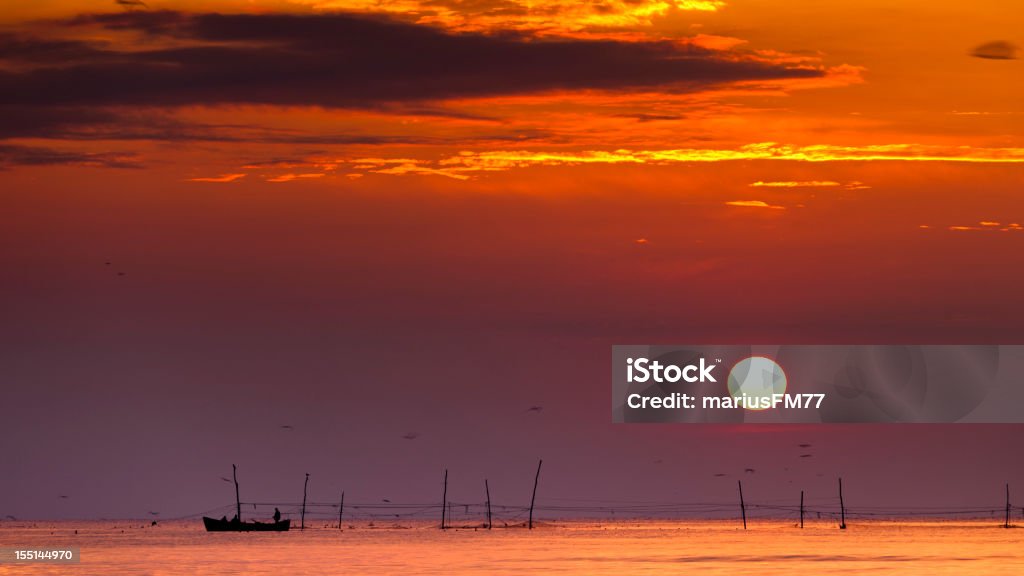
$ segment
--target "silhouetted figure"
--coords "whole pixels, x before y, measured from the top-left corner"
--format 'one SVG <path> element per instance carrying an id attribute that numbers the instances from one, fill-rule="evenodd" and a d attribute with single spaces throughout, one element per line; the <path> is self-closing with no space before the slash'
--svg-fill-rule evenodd
<path id="1" fill-rule="evenodd" d="M 239 518 L 237 514 L 235 515 L 234 515 L 231 521 L 233 523 L 239 523 Z"/>
<path id="2" fill-rule="evenodd" d="M 278 508 L 275 507 L 273 518 L 273 519 L 275 523 L 279 522 L 281 518 L 281 514 Z"/>

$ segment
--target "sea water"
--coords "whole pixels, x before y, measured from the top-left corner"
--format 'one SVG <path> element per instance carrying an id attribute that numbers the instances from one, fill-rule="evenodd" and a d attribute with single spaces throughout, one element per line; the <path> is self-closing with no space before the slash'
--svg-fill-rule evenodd
<path id="1" fill-rule="evenodd" d="M 120 521 L 0 522 L 0 548 L 74 548 L 81 554 L 77 564 L 0 563 L 0 574 L 198 574 L 202 575 L 265 574 L 518 574 L 541 572 L 571 574 L 919 574 L 933 576 L 945 574 L 1024 574 L 1024 529 L 1004 529 L 995 521 L 851 522 L 847 530 L 840 530 L 831 522 L 817 521 L 800 530 L 791 520 L 758 520 L 745 531 L 739 521 L 579 521 L 547 522 L 531 531 L 520 527 L 489 530 L 468 528 L 442 530 L 426 522 L 386 525 L 346 524 L 342 530 L 324 525 L 282 533 L 206 533 L 199 521 L 174 521 L 152 525 L 147 521 Z"/>

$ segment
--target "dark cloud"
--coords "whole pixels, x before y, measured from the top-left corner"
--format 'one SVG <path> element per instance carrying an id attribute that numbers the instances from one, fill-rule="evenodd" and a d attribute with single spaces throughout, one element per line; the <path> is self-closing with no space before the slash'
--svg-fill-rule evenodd
<path id="1" fill-rule="evenodd" d="M 377 107 L 385 104 L 435 101 L 456 98 L 586 89 L 623 90 L 658 88 L 686 92 L 732 81 L 817 76 L 821 72 L 724 57 L 719 53 L 665 42 L 630 42 L 583 40 L 539 40 L 518 35 L 450 34 L 438 29 L 403 22 L 338 14 L 312 15 L 263 14 L 259 15 L 182 14 L 177 12 L 135 11 L 76 17 L 69 25 L 89 25 L 179 39 L 172 47 L 118 51 L 82 45 L 84 56 L 55 55 L 49 65 L 0 72 L 0 106 L 168 106 L 238 104 L 305 105 L 332 107 Z"/>
<path id="2" fill-rule="evenodd" d="M 639 113 L 635 114 L 623 114 L 617 115 L 618 117 L 635 119 L 639 122 L 670 121 L 680 120 L 684 118 L 684 116 L 671 114 L 660 114 Z"/>
<path id="3" fill-rule="evenodd" d="M 141 140 L 157 140 L 179 142 L 248 142 L 268 144 L 343 145 L 447 145 L 492 142 L 526 142 L 550 137 L 552 133 L 535 129 L 481 132 L 470 136 L 395 135 L 387 136 L 367 133 L 317 132 L 271 128 L 253 124 L 217 124 L 186 121 L 165 109 L 142 108 L 69 106 L 39 107 L 21 105 L 17 106 L 0 106 L 0 140 L 19 138 L 39 138 L 86 141 Z M 405 112 L 429 116 L 430 110 L 412 109 Z"/>
<path id="4" fill-rule="evenodd" d="M 1004 41 L 993 41 L 978 46 L 971 51 L 971 56 L 984 59 L 1003 60 L 1007 60 L 1018 59 L 1020 52 L 1020 48 L 1014 44 Z"/>
<path id="5" fill-rule="evenodd" d="M 545 131 L 502 129 L 472 137 L 418 135 L 397 137 L 368 134 L 289 131 L 258 126 L 196 123 L 183 120 L 177 113 L 179 107 L 233 105 L 315 106 L 373 110 L 381 113 L 467 117 L 447 109 L 445 102 L 452 99 L 536 93 L 558 90 L 658 90 L 688 92 L 736 81 L 819 76 L 821 71 L 789 68 L 667 42 L 631 42 L 604 40 L 540 39 L 517 33 L 453 33 L 404 21 L 346 14 L 292 15 L 288 14 L 228 15 L 135 10 L 83 15 L 49 25 L 48 34 L 0 33 L 0 139 L 33 138 L 84 140 L 234 141 L 312 145 L 436 144 L 493 141 L 521 141 L 550 137 Z M 124 167 L 135 161 L 118 155 L 80 154 L 35 148 L 5 147 L 2 164 L 78 164 Z M 641 121 L 665 119 L 654 115 L 637 117 Z M 121 3 L 122 7 L 139 8 L 141 3 Z"/>
<path id="6" fill-rule="evenodd" d="M 0 145 L 0 168 L 11 166 L 79 165 L 100 167 L 119 168 L 137 168 L 141 166 L 131 154 L 112 152 L 90 152 L 62 151 L 41 147 L 14 145 Z"/>
<path id="7" fill-rule="evenodd" d="M 0 32 L 0 62 L 18 66 L 38 64 L 65 64 L 78 61 L 85 62 L 108 58 L 116 54 L 107 50 L 107 45 L 101 42 L 66 39 L 49 39 L 4 32 Z"/>

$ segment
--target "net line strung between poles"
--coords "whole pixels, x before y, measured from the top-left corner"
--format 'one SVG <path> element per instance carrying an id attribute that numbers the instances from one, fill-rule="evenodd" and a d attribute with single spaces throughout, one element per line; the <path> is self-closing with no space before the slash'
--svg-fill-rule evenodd
<path id="1" fill-rule="evenodd" d="M 534 508 L 535 518 L 540 514 L 547 518 L 570 519 L 576 518 L 635 519 L 729 519 L 736 515 L 739 503 L 730 501 L 677 502 L 634 501 L 558 498 L 539 500 Z M 846 506 L 846 518 L 882 519 L 891 518 L 983 519 L 995 518 L 1005 513 L 1005 505 L 946 506 Z M 343 522 L 376 521 L 439 520 L 442 503 L 346 502 Z M 799 517 L 800 506 L 789 498 L 746 502 L 748 516 L 759 518 L 787 519 Z M 449 521 L 455 526 L 461 523 L 476 526 L 486 522 L 487 502 L 448 501 Z M 302 502 L 242 502 L 243 515 L 252 518 L 270 518 L 277 507 L 285 517 L 300 518 Z M 839 518 L 840 513 L 838 497 L 821 497 L 807 500 L 803 510 L 807 520 Z M 333 522 L 337 526 L 339 503 L 306 502 L 307 529 L 311 523 Z M 530 507 L 491 503 L 491 508 L 495 527 L 524 521 Z M 163 520 L 188 519 L 219 512 L 232 517 L 235 504 L 228 504 L 208 511 Z M 1024 515 L 1024 506 L 1010 506 L 1013 516 Z"/>

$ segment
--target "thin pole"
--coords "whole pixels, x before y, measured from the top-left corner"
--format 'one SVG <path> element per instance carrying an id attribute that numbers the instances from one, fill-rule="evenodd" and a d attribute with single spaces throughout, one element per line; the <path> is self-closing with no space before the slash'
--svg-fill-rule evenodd
<path id="1" fill-rule="evenodd" d="M 841 476 L 839 479 L 839 496 L 841 508 L 841 520 L 840 529 L 846 529 L 845 518 L 845 508 L 843 499 L 842 484 Z"/>
<path id="2" fill-rule="evenodd" d="M 344 498 L 345 494 L 344 490 L 341 494 L 341 498 L 339 508 L 339 530 L 343 529 L 342 528 L 342 521 L 344 505 Z"/>
<path id="3" fill-rule="evenodd" d="M 239 488 L 237 478 L 237 468 L 235 464 L 233 464 L 233 479 L 235 488 L 236 496 L 236 517 L 240 523 L 241 521 L 240 507 Z"/>
<path id="4" fill-rule="evenodd" d="M 804 529 L 804 492 L 805 491 L 801 490 L 800 497 L 800 527 Z"/>
<path id="5" fill-rule="evenodd" d="M 542 459 L 539 460 L 535 478 L 529 513 L 529 521 L 528 525 L 529 529 L 533 529 L 533 516 L 534 506 L 538 482 L 542 463 Z"/>
<path id="6" fill-rule="evenodd" d="M 742 483 L 738 479 L 738 485 L 740 500 L 741 511 L 743 524 L 744 529 L 747 529 L 747 524 L 745 510 L 745 504 L 742 491 Z"/>
<path id="7" fill-rule="evenodd" d="M 446 528 L 445 521 L 445 510 L 447 499 L 446 501 L 447 483 L 448 472 L 445 468 L 443 494 L 441 506 L 442 515 L 440 528 L 443 530 Z"/>
<path id="8" fill-rule="evenodd" d="M 1004 528 L 1009 528 L 1010 526 L 1009 522 L 1010 518 L 1010 501 L 1009 486 L 1007 482 L 1006 487 L 1006 512 Z"/>
<path id="9" fill-rule="evenodd" d="M 490 530 L 492 527 L 491 502 L 489 494 L 489 487 L 487 479 L 485 479 L 485 486 L 487 509 L 487 528 Z"/>
<path id="10" fill-rule="evenodd" d="M 302 508 L 301 515 L 301 524 L 300 529 L 304 531 L 304 518 L 306 509 L 307 493 L 309 477 L 309 473 L 305 474 L 304 492 Z"/>

